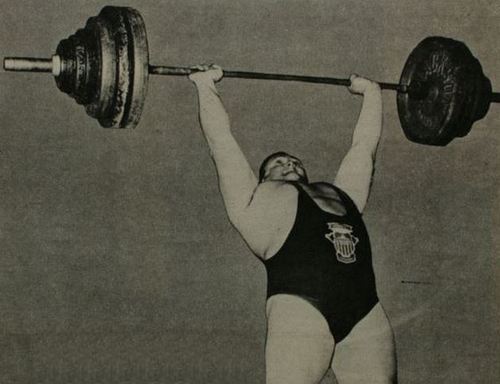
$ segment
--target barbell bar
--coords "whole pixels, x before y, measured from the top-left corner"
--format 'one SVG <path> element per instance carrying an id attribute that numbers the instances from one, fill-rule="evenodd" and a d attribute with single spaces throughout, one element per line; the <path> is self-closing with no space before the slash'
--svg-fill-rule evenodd
<path id="1" fill-rule="evenodd" d="M 87 113 L 98 120 L 101 126 L 115 128 L 133 128 L 139 123 L 146 95 L 149 75 L 185 76 L 197 71 L 189 67 L 181 67 L 150 65 L 146 29 L 143 18 L 137 10 L 127 7 L 105 6 L 97 16 L 89 18 L 84 28 L 59 43 L 52 58 L 4 57 L 4 69 L 8 71 L 37 72 L 52 73 L 60 90 L 68 94 L 85 107 Z M 398 84 L 379 82 L 381 89 L 397 91 L 398 112 L 404 133 L 409 140 L 423 144 L 444 146 L 455 138 L 464 136 L 470 131 L 473 123 L 486 115 L 491 102 L 500 103 L 500 93 L 492 92 L 491 83 L 483 72 L 480 64 L 463 42 L 448 38 L 436 36 L 425 39 L 412 51 L 405 64 Z M 223 70 L 224 78 L 234 78 L 289 81 L 349 86 L 350 79 L 270 73 Z"/>
<path id="2" fill-rule="evenodd" d="M 350 80 L 342 78 L 325 77 L 285 74 L 254 72 L 242 71 L 222 70 L 224 77 L 229 78 L 292 81 L 346 86 L 350 86 Z M 61 70 L 60 65 L 60 58 L 57 54 L 50 58 L 8 57 L 4 58 L 4 69 L 8 71 L 29 72 L 52 72 L 54 76 L 58 76 Z M 197 71 L 197 70 L 190 67 L 148 65 L 148 74 L 168 76 L 187 76 Z M 378 83 L 382 89 L 396 90 L 402 92 L 407 92 L 407 86 L 393 83 Z"/>

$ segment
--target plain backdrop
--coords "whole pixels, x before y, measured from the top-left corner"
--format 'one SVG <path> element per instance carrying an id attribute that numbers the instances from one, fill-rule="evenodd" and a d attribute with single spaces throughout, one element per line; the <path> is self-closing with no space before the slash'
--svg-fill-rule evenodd
<path id="1" fill-rule="evenodd" d="M 195 89 L 186 78 L 152 76 L 141 124 L 134 130 L 103 130 L 78 104 L 57 89 L 51 75 L 0 72 L 0 383 L 161 383 L 264 383 L 265 298 L 266 280 L 264 266 L 251 254 L 227 220 L 216 183 L 216 174 L 198 124 Z M 492 105 L 486 118 L 476 123 L 471 133 L 443 148 L 416 145 L 405 139 L 397 116 L 395 92 L 384 91 L 384 126 L 371 197 L 364 215 L 372 240 L 379 295 L 395 328 L 400 384 L 496 383 L 499 377 L 499 174 L 498 137 L 500 106 Z M 499 57 L 500 3 L 492 0 L 460 1 L 223 0 L 143 1 L 0 1 L 0 56 L 51 56 L 60 40 L 77 31 L 106 4 L 134 6 L 143 14 L 148 30 L 151 63 L 182 66 L 214 62 L 226 69 L 344 77 L 354 72 L 379 81 L 397 82 L 409 52 L 426 36 L 443 35 L 464 41 L 481 62 L 486 75 L 500 88 Z M 312 180 L 331 181 L 348 146 L 362 100 L 341 87 L 226 78 L 219 85 L 236 137 L 255 169 L 269 152 L 283 149 L 303 159 Z M 322 382 L 334 383 L 331 372 Z"/>

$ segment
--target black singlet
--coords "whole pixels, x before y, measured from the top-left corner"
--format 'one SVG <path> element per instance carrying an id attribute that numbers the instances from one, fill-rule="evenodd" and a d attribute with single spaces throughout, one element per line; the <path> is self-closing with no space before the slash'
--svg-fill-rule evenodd
<path id="1" fill-rule="evenodd" d="M 292 183 L 298 190 L 298 205 L 294 224 L 284 244 L 276 254 L 264 262 L 267 271 L 268 281 L 267 298 L 279 294 L 290 294 L 298 296 L 308 301 L 321 312 L 327 321 L 331 332 L 337 344 L 346 337 L 352 329 L 378 302 L 372 265 L 371 250 L 368 234 L 359 212 L 350 198 L 339 188 L 332 186 L 338 193 L 346 210 L 346 214 L 341 216 L 323 211 L 305 191 L 298 184 Z"/>

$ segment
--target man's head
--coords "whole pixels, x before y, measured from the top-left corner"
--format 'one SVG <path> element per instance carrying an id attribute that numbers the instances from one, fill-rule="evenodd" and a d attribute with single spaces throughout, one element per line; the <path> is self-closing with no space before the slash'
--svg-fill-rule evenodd
<path id="1" fill-rule="evenodd" d="M 300 181 L 306 183 L 308 182 L 307 175 L 301 161 L 297 158 L 285 152 L 280 151 L 270 155 L 264 159 L 259 169 L 259 182 L 267 181 L 271 180 L 276 181 Z"/>

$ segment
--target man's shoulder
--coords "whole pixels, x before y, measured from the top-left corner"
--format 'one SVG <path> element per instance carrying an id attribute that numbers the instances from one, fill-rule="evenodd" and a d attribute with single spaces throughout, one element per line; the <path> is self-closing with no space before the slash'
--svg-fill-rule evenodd
<path id="1" fill-rule="evenodd" d="M 295 184 L 288 181 L 265 181 L 263 182 L 262 182 L 258 185 L 257 190 L 269 190 L 288 189 L 296 189 Z"/>
<path id="2" fill-rule="evenodd" d="M 292 183 L 285 181 L 267 181 L 259 184 L 255 190 L 254 197 L 267 197 L 278 196 L 283 197 L 283 195 L 293 195 L 298 193 L 297 187 Z"/>
<path id="3" fill-rule="evenodd" d="M 340 189 L 332 183 L 324 182 L 317 182 L 305 184 L 300 184 L 296 182 L 282 181 L 266 181 L 258 185 L 255 192 L 260 194 L 280 193 L 284 193 L 297 194 L 300 188 L 307 191 L 313 191 L 317 193 L 335 193 Z"/>

